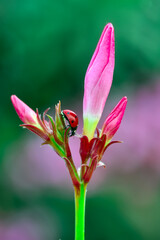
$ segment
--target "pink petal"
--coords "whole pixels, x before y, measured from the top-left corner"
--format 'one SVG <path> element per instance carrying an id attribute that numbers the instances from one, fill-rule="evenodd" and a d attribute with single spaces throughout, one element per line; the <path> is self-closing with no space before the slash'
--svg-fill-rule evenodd
<path id="1" fill-rule="evenodd" d="M 102 135 L 105 134 L 107 135 L 107 140 L 110 140 L 114 135 L 117 131 L 120 126 L 121 122 L 122 119 L 124 114 L 127 103 L 127 97 L 123 97 L 112 111 L 106 119 L 103 125 L 102 130 Z"/>
<path id="2" fill-rule="evenodd" d="M 115 46 L 114 41 L 114 29 L 111 23 L 110 23 L 105 26 L 97 46 L 90 63 L 87 70 L 85 78 L 84 94 L 83 103 L 83 107 L 84 129 L 84 133 L 91 139 L 94 133 L 95 129 L 102 114 L 107 97 L 109 93 L 112 82 L 114 67 Z"/>
<path id="3" fill-rule="evenodd" d="M 12 95 L 11 98 L 12 103 L 18 115 L 22 122 L 24 122 L 26 124 L 37 124 L 37 120 L 36 113 L 28 106 L 15 95 Z"/>
<path id="4" fill-rule="evenodd" d="M 85 78 L 85 90 L 84 94 L 83 107 L 84 115 L 86 115 L 90 114 L 100 118 L 101 115 L 112 83 L 113 72 L 114 68 L 114 56 L 115 52 L 114 41 L 114 29 L 111 23 L 110 23 L 105 26 L 97 46 L 90 63 L 87 70 Z"/>

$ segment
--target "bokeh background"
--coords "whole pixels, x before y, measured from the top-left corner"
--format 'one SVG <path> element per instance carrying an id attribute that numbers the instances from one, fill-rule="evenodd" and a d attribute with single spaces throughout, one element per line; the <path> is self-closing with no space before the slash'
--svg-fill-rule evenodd
<path id="1" fill-rule="evenodd" d="M 23 0 L 0 0 L 0 158 L 0 240 L 67 240 L 74 239 L 74 202 L 72 185 L 63 161 L 47 146 L 41 147 L 42 140 L 26 130 L 21 129 L 18 125 L 21 123 L 13 108 L 10 99 L 11 94 L 15 94 L 35 110 L 38 106 L 41 113 L 50 106 L 50 114 L 54 116 L 54 105 L 61 99 L 63 109 L 68 108 L 78 113 L 81 124 L 78 129 L 79 134 L 82 130 L 82 111 L 83 89 L 85 72 L 104 26 L 107 22 L 112 22 L 115 28 L 116 52 L 116 62 L 113 83 L 99 127 L 101 127 L 104 119 L 121 97 L 128 95 L 128 106 L 122 124 L 114 139 L 123 140 L 125 144 L 117 144 L 109 148 L 103 159 L 106 164 L 106 169 L 98 168 L 88 188 L 86 210 L 86 240 L 92 240 L 128 240 L 160 240 L 160 0 L 154 0 Z M 73 136 L 70 141 L 77 168 L 80 163 L 78 154 L 79 140 Z"/>

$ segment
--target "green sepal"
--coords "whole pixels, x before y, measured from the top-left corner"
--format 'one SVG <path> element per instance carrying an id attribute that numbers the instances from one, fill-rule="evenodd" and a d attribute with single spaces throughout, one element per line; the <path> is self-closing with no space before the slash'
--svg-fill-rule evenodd
<path id="1" fill-rule="evenodd" d="M 65 123 L 61 113 L 61 103 L 59 100 L 59 102 L 55 107 L 55 122 L 56 128 L 61 135 L 63 139 L 64 138 L 65 128 Z"/>

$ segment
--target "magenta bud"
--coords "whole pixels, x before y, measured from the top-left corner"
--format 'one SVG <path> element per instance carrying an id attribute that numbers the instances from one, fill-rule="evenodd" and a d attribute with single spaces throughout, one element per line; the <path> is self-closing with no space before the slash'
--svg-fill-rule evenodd
<path id="1" fill-rule="evenodd" d="M 106 134 L 107 138 L 107 142 L 110 141 L 119 128 L 120 127 L 121 121 L 123 117 L 127 103 L 127 97 L 123 97 L 112 111 L 106 119 L 103 125 L 102 130 L 102 135 L 105 134 Z"/>
<path id="2" fill-rule="evenodd" d="M 37 125 L 37 116 L 35 112 L 28 106 L 15 95 L 12 95 L 11 98 L 12 103 L 18 115 L 22 122 L 26 124 L 30 124 Z"/>
<path id="3" fill-rule="evenodd" d="M 84 94 L 83 103 L 83 108 L 84 130 L 83 128 L 84 135 L 87 135 L 90 140 L 93 136 L 95 130 L 103 111 L 107 97 L 109 93 L 112 82 L 114 68 L 115 56 L 114 30 L 113 25 L 110 23 L 105 26 L 97 46 L 87 70 L 85 78 Z"/>

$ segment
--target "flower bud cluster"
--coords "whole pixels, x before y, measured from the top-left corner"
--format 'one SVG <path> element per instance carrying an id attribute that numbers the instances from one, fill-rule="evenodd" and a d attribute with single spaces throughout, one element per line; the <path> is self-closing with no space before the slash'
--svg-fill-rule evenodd
<path id="1" fill-rule="evenodd" d="M 91 178 L 94 171 L 98 166 L 105 166 L 101 161 L 103 155 L 107 148 L 112 144 L 120 141 L 111 141 L 111 140 L 119 128 L 127 105 L 127 97 L 123 97 L 109 115 L 106 119 L 100 132 L 97 128 L 97 125 L 103 112 L 104 106 L 112 84 L 113 73 L 114 71 L 115 53 L 114 30 L 113 25 L 110 23 L 105 26 L 86 73 L 84 87 L 83 110 L 83 119 L 84 123 L 83 130 L 83 134 L 80 138 L 80 148 L 81 164 L 79 176 L 73 161 L 68 141 L 69 135 L 70 127 L 66 127 L 64 120 L 61 113 L 61 103 L 59 102 L 55 107 L 55 121 L 47 113 L 49 109 L 45 111 L 42 117 L 39 115 L 38 110 L 35 112 L 30 108 L 27 105 L 14 95 L 11 96 L 11 100 L 18 115 L 24 124 L 20 125 L 35 133 L 43 139 L 45 144 L 49 144 L 53 147 L 57 154 L 63 158 L 69 171 L 74 186 L 78 188 L 82 181 L 87 184 Z M 97 129 L 96 138 L 95 136 L 95 130 Z M 49 117 L 47 122 L 45 116 Z"/>
<path id="2" fill-rule="evenodd" d="M 41 144 L 47 144 L 51 145 L 58 155 L 63 158 L 69 171 L 74 186 L 79 186 L 79 177 L 75 166 L 72 157 L 68 141 L 70 128 L 68 127 L 66 128 L 61 112 L 61 103 L 59 102 L 55 107 L 55 122 L 53 119 L 50 115 L 46 114 L 48 112 L 49 108 L 43 113 L 42 119 L 38 112 L 38 108 L 35 112 L 17 97 L 15 95 L 11 95 L 11 100 L 16 111 L 19 117 L 24 123 L 24 124 L 19 125 L 33 132 L 42 138 L 45 141 Z M 46 116 L 47 116 L 49 120 L 47 121 L 45 117 Z"/>

